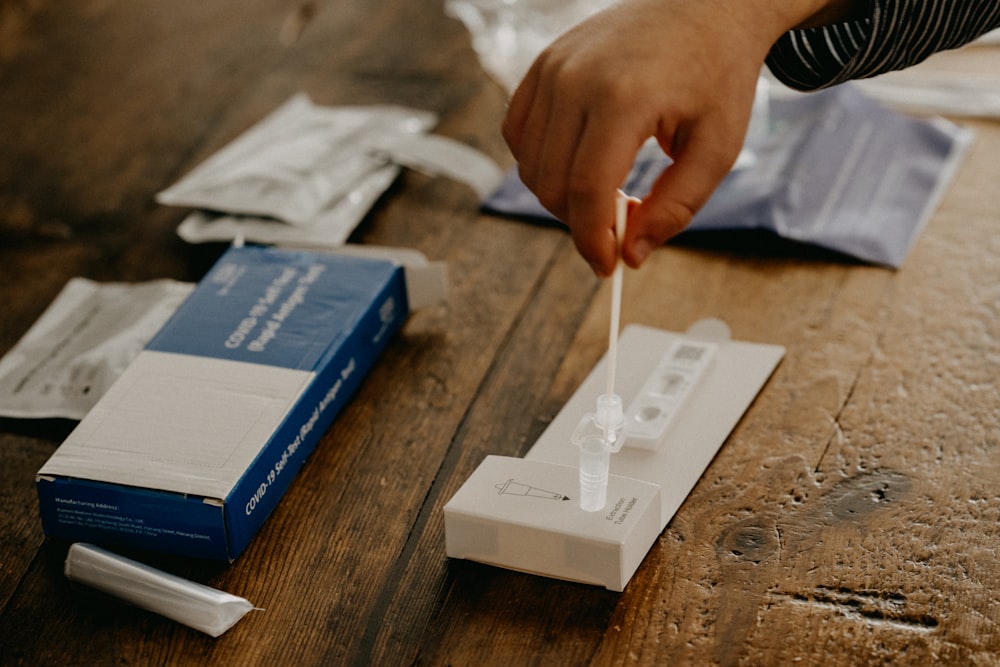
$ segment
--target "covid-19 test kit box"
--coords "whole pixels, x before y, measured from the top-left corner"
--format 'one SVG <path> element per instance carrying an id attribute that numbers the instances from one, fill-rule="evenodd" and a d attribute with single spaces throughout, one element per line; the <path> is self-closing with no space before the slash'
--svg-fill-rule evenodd
<path id="1" fill-rule="evenodd" d="M 37 473 L 37 487 L 44 531 L 52 537 L 229 561 L 241 553 L 277 503 L 321 437 L 405 319 L 409 311 L 404 268 L 393 261 L 256 247 L 229 248 L 177 311 Z"/>

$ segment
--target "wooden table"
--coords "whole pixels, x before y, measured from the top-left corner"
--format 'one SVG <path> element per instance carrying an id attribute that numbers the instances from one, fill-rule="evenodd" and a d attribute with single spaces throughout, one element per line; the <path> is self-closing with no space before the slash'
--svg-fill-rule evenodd
<path id="1" fill-rule="evenodd" d="M 412 247 L 448 264 L 452 282 L 448 303 L 415 313 L 334 425 L 249 549 L 229 567 L 167 558 L 155 562 L 165 569 L 248 598 L 260 607 L 218 640 L 70 585 L 61 573 L 67 545 L 43 538 L 33 476 L 73 424 L 0 419 L 0 663 L 25 665 L 110 664 L 751 664 L 915 663 L 998 664 L 1000 647 L 1000 390 L 1000 125 L 969 120 L 977 138 L 961 171 L 901 271 L 870 267 L 782 244 L 720 240 L 667 246 L 627 279 L 623 319 L 677 331 L 706 316 L 722 317 L 740 339 L 785 345 L 788 354 L 622 594 L 445 558 L 442 506 L 487 454 L 523 455 L 600 356 L 605 344 L 609 287 L 592 276 L 563 231 L 480 214 L 473 191 L 453 181 L 407 172 L 352 237 L 354 242 Z M 12 347 L 72 275 L 104 281 L 198 280 L 223 248 L 186 246 L 173 232 L 186 211 L 156 205 L 152 196 L 299 90 L 321 104 L 396 103 L 439 112 L 438 132 L 478 147 L 507 167 L 512 164 L 498 131 L 506 94 L 481 71 L 464 26 L 444 16 L 441 0 L 324 3 L 83 0 L 70 3 L 0 1 L 0 354 Z M 995 73 L 996 52 L 982 49 L 974 57 Z"/>

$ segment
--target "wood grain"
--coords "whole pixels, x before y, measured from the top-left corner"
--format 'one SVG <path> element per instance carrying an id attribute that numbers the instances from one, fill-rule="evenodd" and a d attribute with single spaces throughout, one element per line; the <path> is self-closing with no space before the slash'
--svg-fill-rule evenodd
<path id="1" fill-rule="evenodd" d="M 968 120 L 976 140 L 956 180 L 900 271 L 877 268 L 754 235 L 704 236 L 666 246 L 641 270 L 626 275 L 623 320 L 679 331 L 705 316 L 723 318 L 736 338 L 785 345 L 787 356 L 621 594 L 445 558 L 442 507 L 487 454 L 520 455 L 528 449 L 605 350 L 609 287 L 592 276 L 563 230 L 479 214 L 475 194 L 459 183 L 406 171 L 360 226 L 353 242 L 413 247 L 448 265 L 452 289 L 447 304 L 414 313 L 331 429 L 249 549 L 231 566 L 148 555 L 153 565 L 246 597 L 260 607 L 218 640 L 71 585 L 61 575 L 67 545 L 44 538 L 37 515 L 33 476 L 72 426 L 69 422 L 0 419 L 0 663 L 16 665 L 115 664 L 452 664 L 721 664 L 999 664 L 1000 506 L 1000 256 L 999 211 L 1000 125 Z M 223 248 L 186 246 L 173 232 L 186 211 L 156 205 L 153 196 L 299 90 L 323 105 L 399 103 L 435 111 L 439 132 L 475 146 L 508 168 L 512 164 L 499 133 L 506 94 L 482 72 L 463 25 L 445 16 L 440 2 L 292 2 L 257 0 L 242 3 L 0 0 L 0 354 L 11 348 L 71 276 L 132 281 L 166 277 L 196 281 Z M 983 72 L 998 62 L 992 50 L 963 55 Z"/>

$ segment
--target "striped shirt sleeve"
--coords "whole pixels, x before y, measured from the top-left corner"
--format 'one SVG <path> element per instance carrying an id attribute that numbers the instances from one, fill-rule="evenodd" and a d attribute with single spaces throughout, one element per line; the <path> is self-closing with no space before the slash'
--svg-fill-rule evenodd
<path id="1" fill-rule="evenodd" d="M 767 66 L 777 78 L 790 87 L 805 90 L 827 87 L 853 79 L 865 78 L 918 63 L 937 51 L 956 48 L 1000 25 L 1000 0 L 871 0 L 869 15 L 839 24 L 787 32 L 772 48 L 767 59 Z"/>

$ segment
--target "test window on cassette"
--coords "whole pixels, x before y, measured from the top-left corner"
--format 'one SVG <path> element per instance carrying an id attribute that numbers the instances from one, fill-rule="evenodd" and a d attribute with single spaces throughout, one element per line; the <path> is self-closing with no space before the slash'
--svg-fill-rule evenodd
<path id="1" fill-rule="evenodd" d="M 676 342 L 670 347 L 645 382 L 626 412 L 625 421 L 626 436 L 630 446 L 648 449 L 658 449 L 672 423 L 710 364 L 718 347 L 715 343 L 685 339 Z"/>

